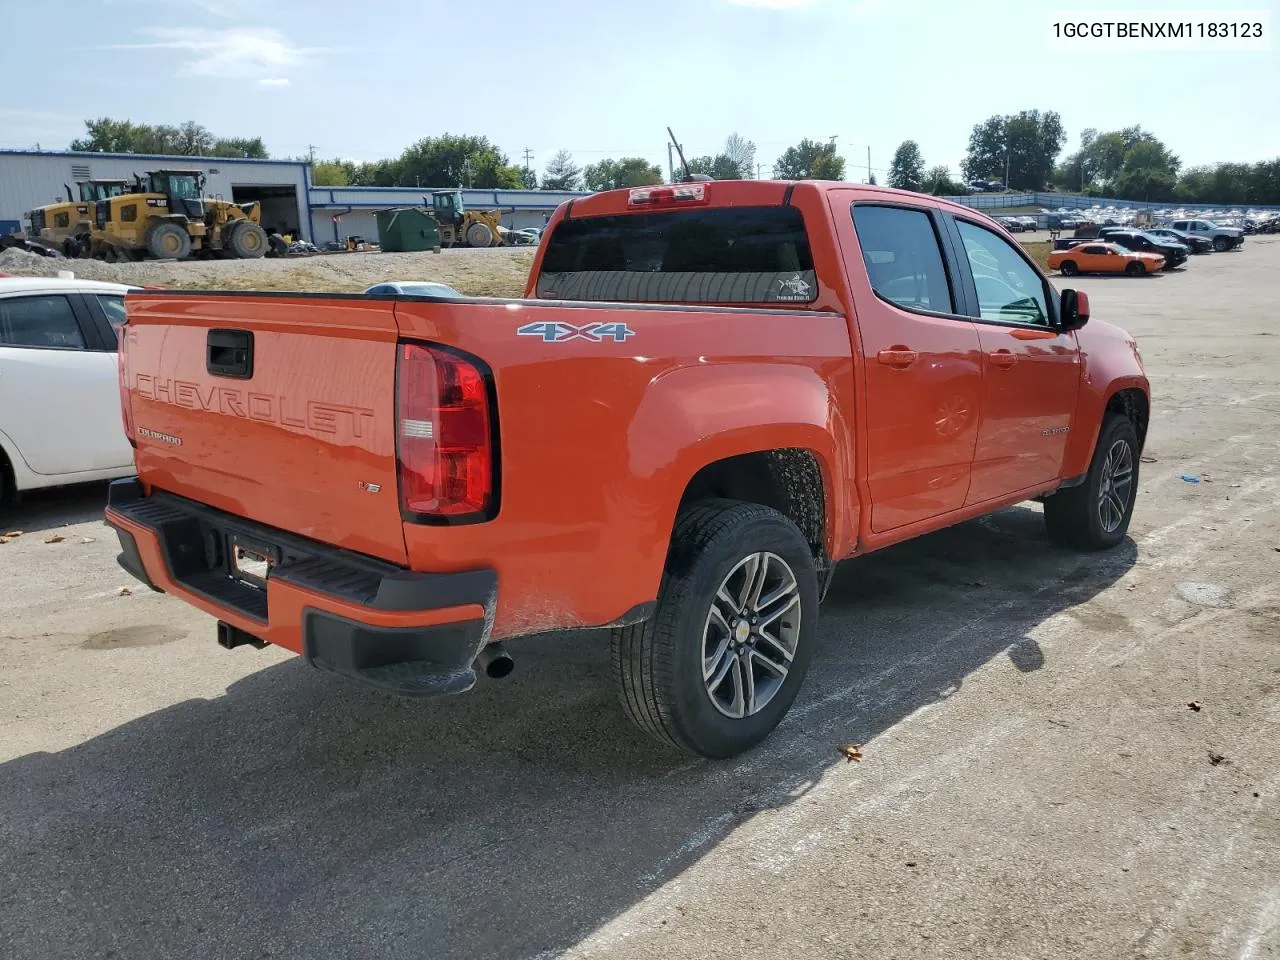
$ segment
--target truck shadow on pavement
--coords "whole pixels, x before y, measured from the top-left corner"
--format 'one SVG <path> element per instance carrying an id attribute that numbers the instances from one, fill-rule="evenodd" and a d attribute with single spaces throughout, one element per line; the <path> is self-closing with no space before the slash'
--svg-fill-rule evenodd
<path id="1" fill-rule="evenodd" d="M 1006 655 L 1019 671 L 1054 668 L 1029 634 L 1051 616 L 1087 601 L 1125 574 L 1137 556 L 1131 540 L 1108 554 L 1077 554 L 1049 546 L 1036 511 L 1016 508 L 843 565 L 825 603 L 820 648 L 789 719 L 763 747 L 735 761 L 712 765 L 674 756 L 633 731 L 614 702 L 606 635 L 552 635 L 512 644 L 517 671 L 505 682 L 484 682 L 468 697 L 433 703 L 400 702 L 291 662 L 265 668 L 234 684 L 218 699 L 180 702 L 58 753 L 30 754 L 0 767 L 0 873 L 7 881 L 0 912 L 9 957 L 405 957 L 460 958 L 549 956 L 592 932 L 697 860 L 757 810 L 788 805 L 839 759 L 839 745 L 860 742 L 873 758 L 876 737 L 920 708 L 955 695 L 971 672 Z M 254 656 L 246 647 L 228 654 L 214 648 L 210 623 L 209 656 Z"/>

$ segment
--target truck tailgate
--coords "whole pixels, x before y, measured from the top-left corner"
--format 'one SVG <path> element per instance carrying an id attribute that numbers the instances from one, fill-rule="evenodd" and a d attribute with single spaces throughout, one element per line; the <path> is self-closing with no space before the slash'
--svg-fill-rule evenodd
<path id="1" fill-rule="evenodd" d="M 396 323 L 392 303 L 345 296 L 185 295 L 157 291 L 130 295 L 122 356 L 122 388 L 135 442 L 138 471 L 145 483 L 255 521 L 396 563 L 407 562 L 397 491 L 395 429 Z"/>

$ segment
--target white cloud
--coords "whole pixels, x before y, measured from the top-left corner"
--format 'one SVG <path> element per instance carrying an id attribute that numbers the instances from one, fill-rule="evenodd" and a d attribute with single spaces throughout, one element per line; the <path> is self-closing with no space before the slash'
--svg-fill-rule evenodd
<path id="1" fill-rule="evenodd" d="M 267 77 L 259 80 L 260 85 L 268 87 L 285 87 L 290 86 L 291 81 L 287 78 L 273 77 Z"/>
<path id="2" fill-rule="evenodd" d="M 269 80 L 286 80 L 279 74 L 304 66 L 318 55 L 326 52 L 325 48 L 308 48 L 296 46 L 275 28 L 235 27 L 220 30 L 156 27 L 139 31 L 152 39 L 144 43 L 114 45 L 109 49 L 164 49 L 178 51 L 187 55 L 178 72 L 179 76 L 215 77 L 224 80 L 244 79 Z"/>

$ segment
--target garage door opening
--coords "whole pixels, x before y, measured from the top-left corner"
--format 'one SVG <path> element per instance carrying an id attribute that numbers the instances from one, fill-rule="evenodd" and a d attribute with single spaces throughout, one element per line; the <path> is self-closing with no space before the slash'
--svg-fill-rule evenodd
<path id="1" fill-rule="evenodd" d="M 296 238 L 302 238 L 302 219 L 295 185 L 238 185 L 232 184 L 233 202 L 242 203 L 257 201 L 261 204 L 261 226 L 269 231 L 273 229 L 282 234 L 289 234 Z"/>

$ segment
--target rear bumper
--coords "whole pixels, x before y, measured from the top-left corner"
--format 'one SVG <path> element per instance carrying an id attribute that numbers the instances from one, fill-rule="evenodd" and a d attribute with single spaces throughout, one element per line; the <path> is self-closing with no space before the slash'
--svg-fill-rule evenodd
<path id="1" fill-rule="evenodd" d="M 245 633 L 303 655 L 313 666 L 348 676 L 402 696 L 436 696 L 464 692 L 475 684 L 474 660 L 489 637 L 496 599 L 497 576 L 491 569 L 446 573 L 418 573 L 256 523 L 166 493 L 145 496 L 141 483 L 132 478 L 111 483 L 106 520 L 118 533 L 121 545 L 119 565 L 150 588 L 175 595 Z M 233 575 L 229 558 L 231 540 L 263 547 L 275 562 L 264 583 Z"/>

